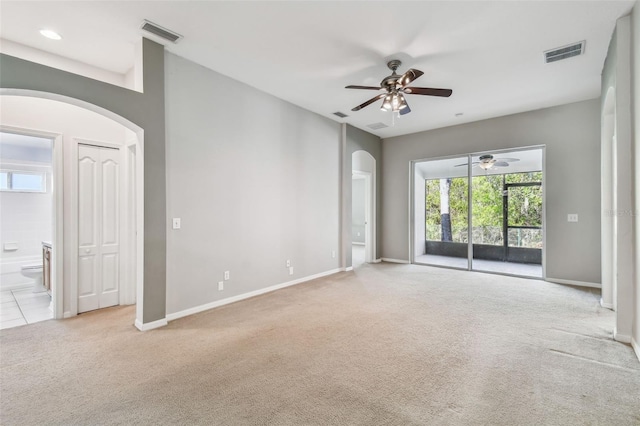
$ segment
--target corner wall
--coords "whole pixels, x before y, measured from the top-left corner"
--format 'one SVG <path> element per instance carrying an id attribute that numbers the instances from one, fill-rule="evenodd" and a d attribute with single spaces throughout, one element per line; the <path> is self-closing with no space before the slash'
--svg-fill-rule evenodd
<path id="1" fill-rule="evenodd" d="M 639 270 L 640 266 L 640 226 L 639 222 L 640 202 L 640 1 L 636 1 L 631 17 L 631 115 L 632 135 L 634 155 L 634 187 L 635 195 L 634 214 L 635 225 L 634 229 L 635 235 L 634 243 L 635 249 L 635 275 L 633 281 L 634 303 L 633 307 L 632 344 L 640 361 L 640 274 Z"/>
<path id="2" fill-rule="evenodd" d="M 538 145 L 546 145 L 546 272 L 548 278 L 576 282 L 600 284 L 600 110 L 599 99 L 581 102 L 392 138 L 383 139 L 383 166 L 384 174 L 382 192 L 384 201 L 382 229 L 384 245 L 382 257 L 409 260 L 409 189 L 410 161 L 445 156 Z M 567 213 L 579 213 L 579 223 L 567 223 Z"/>

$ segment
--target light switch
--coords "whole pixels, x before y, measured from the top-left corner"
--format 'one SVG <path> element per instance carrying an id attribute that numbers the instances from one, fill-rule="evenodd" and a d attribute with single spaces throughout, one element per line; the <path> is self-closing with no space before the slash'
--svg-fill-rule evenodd
<path id="1" fill-rule="evenodd" d="M 219 291 L 223 291 L 224 289 L 224 283 L 223 281 L 219 281 L 218 284 L 218 289 Z"/>
<path id="2" fill-rule="evenodd" d="M 568 214 L 567 219 L 568 222 L 578 222 L 578 214 Z"/>
<path id="3" fill-rule="evenodd" d="M 286 267 L 291 267 L 291 262 L 292 261 L 288 260 L 286 262 Z"/>
<path id="4" fill-rule="evenodd" d="M 230 278 L 230 271 L 225 271 L 224 274 L 224 280 L 229 280 Z"/>
<path id="5" fill-rule="evenodd" d="M 173 229 L 180 229 L 181 227 L 181 219 L 179 218 L 173 218 Z"/>

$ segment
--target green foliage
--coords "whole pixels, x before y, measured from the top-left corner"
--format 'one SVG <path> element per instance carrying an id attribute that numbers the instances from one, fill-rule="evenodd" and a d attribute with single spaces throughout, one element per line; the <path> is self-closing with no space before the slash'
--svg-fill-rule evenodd
<path id="1" fill-rule="evenodd" d="M 502 228 L 503 212 L 503 182 L 510 183 L 541 182 L 542 172 L 534 173 L 518 173 L 503 175 L 474 176 L 472 180 L 473 234 L 474 242 L 486 244 L 502 245 L 504 236 Z M 508 219 L 511 226 L 542 226 L 542 186 L 530 186 L 528 187 L 513 187 L 509 189 Z M 449 199 L 453 242 L 467 242 L 467 211 L 468 205 L 467 178 L 451 178 L 450 195 Z M 426 239 L 440 241 L 442 237 L 440 203 L 440 179 L 425 180 L 426 190 L 425 206 L 426 210 Z M 511 230 L 509 235 L 510 245 L 540 247 L 541 243 L 541 232 L 536 230 Z"/>
<path id="2" fill-rule="evenodd" d="M 467 242 L 467 187 L 466 178 L 451 178 L 449 204 L 452 229 L 452 240 L 455 242 Z M 427 240 L 436 240 L 440 241 L 442 236 L 441 224 L 440 201 L 440 179 L 426 180 L 426 236 Z"/>

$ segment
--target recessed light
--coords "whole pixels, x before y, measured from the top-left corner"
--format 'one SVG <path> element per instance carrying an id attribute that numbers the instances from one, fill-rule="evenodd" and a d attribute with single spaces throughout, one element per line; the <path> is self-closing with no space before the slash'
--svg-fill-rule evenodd
<path id="1" fill-rule="evenodd" d="M 54 40 L 60 40 L 63 38 L 56 32 L 51 30 L 43 29 L 41 31 L 40 29 L 40 34 L 45 37 Z"/>

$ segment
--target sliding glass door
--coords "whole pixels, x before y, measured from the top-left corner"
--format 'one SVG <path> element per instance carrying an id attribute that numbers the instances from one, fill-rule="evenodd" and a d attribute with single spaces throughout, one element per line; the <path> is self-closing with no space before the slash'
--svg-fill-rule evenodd
<path id="1" fill-rule="evenodd" d="M 416 178 L 415 182 L 416 198 L 420 200 L 416 205 L 416 216 L 420 218 L 415 239 L 415 253 L 414 262 L 419 263 L 440 266 L 445 266 L 462 269 L 468 269 L 468 196 L 467 157 L 459 157 L 426 162 L 416 165 Z"/>
<path id="2" fill-rule="evenodd" d="M 414 169 L 414 263 L 531 277 L 542 277 L 543 241 L 543 194 L 542 147 L 517 151 L 474 154 L 463 157 L 430 160 L 416 163 Z"/>

